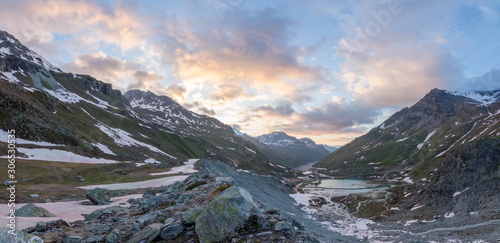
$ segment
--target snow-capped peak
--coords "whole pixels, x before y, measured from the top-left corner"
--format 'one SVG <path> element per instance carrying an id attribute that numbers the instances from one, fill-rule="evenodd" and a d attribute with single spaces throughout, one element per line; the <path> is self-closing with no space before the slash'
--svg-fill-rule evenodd
<path id="1" fill-rule="evenodd" d="M 497 102 L 500 98 L 500 90 L 496 90 L 498 91 L 490 91 L 480 92 L 476 91 L 458 92 L 459 91 L 451 92 L 450 93 L 457 96 L 461 96 L 469 98 L 477 102 L 482 105 L 486 106 Z"/>

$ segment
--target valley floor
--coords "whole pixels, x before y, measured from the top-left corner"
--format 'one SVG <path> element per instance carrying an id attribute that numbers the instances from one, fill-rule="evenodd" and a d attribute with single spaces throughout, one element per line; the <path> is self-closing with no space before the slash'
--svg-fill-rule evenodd
<path id="1" fill-rule="evenodd" d="M 306 173 L 308 177 L 294 178 L 283 181 L 275 177 L 257 174 L 251 171 L 235 170 L 225 163 L 201 160 L 200 165 L 206 173 L 224 178 L 232 178 L 234 186 L 246 189 L 265 212 L 278 211 L 289 222 L 297 228 L 312 235 L 325 242 L 360 242 L 364 241 L 375 242 L 404 242 L 408 241 L 425 242 L 466 241 L 471 242 L 479 240 L 492 241 L 500 238 L 500 220 L 480 220 L 470 221 L 462 215 L 452 215 L 448 217 L 436 220 L 412 220 L 400 215 L 394 216 L 399 209 L 388 204 L 394 194 L 392 190 L 387 191 L 388 186 L 380 186 L 355 180 L 349 182 L 358 193 L 331 194 L 324 191 L 319 194 L 312 194 L 304 193 L 305 188 L 312 188 L 319 186 L 320 181 L 326 179 L 321 173 Z M 25 229 L 33 226 L 39 221 L 48 221 L 62 219 L 68 222 L 77 222 L 71 227 L 87 227 L 85 223 L 80 223 L 84 218 L 81 214 L 88 214 L 98 209 L 118 205 L 124 209 L 133 208 L 128 199 L 141 198 L 143 190 L 138 191 L 134 194 L 130 189 L 140 187 L 144 188 L 153 187 L 161 188 L 162 191 L 167 191 L 171 184 L 177 181 L 183 181 L 189 176 L 182 174 L 195 172 L 194 165 L 196 161 L 192 160 L 183 165 L 169 169 L 164 172 L 145 170 L 150 174 L 169 175 L 169 177 L 146 180 L 103 185 L 81 186 L 80 189 L 89 189 L 108 186 L 110 190 L 126 190 L 125 195 L 111 198 L 111 205 L 96 206 L 85 200 L 77 200 L 62 202 L 35 203 L 57 216 L 52 218 L 18 218 L 18 229 Z M 0 205 L 0 211 L 8 211 L 7 205 Z M 290 237 L 278 232 L 272 232 L 281 237 Z M 0 218 L 0 224 L 6 224 L 6 218 Z M 189 239 L 188 233 L 179 239 Z M 294 184 L 299 186 L 295 190 L 289 185 Z M 191 202 L 197 205 L 204 202 Z M 296 194 L 298 190 L 304 194 Z M 249 236 L 244 234 L 239 238 Z M 25 204 L 18 204 L 18 208 Z M 322 199 L 318 200 L 320 194 Z"/>

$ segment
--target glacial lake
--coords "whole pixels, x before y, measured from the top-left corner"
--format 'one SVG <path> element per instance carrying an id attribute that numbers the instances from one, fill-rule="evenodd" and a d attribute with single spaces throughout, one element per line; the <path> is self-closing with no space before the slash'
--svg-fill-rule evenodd
<path id="1" fill-rule="evenodd" d="M 382 192 L 387 190 L 391 186 L 387 185 L 376 184 L 368 180 L 354 179 L 325 179 L 320 181 L 319 185 L 308 185 L 303 188 L 304 192 L 310 194 L 317 195 L 340 196 L 345 196 L 351 194 L 361 194 L 373 192 Z"/>

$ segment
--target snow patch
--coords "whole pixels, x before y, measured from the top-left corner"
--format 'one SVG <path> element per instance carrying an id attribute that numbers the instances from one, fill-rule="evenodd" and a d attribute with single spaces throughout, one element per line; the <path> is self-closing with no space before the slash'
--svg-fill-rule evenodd
<path id="1" fill-rule="evenodd" d="M 420 151 L 421 149 L 425 143 L 427 143 L 430 138 L 436 133 L 436 130 L 428 134 L 426 138 L 422 143 L 418 144 L 418 146 L 417 146 Z"/>
<path id="2" fill-rule="evenodd" d="M 453 194 L 453 197 L 455 197 L 461 194 L 469 189 L 469 187 L 468 187 L 462 191 L 456 192 Z"/>
<path id="3" fill-rule="evenodd" d="M 247 147 L 245 147 L 246 149 L 252 153 L 256 154 L 256 151 L 253 150 Z"/>
<path id="4" fill-rule="evenodd" d="M 413 211 L 421 208 L 425 206 L 421 205 L 418 205 L 418 204 L 414 206 L 411 208 L 411 211 Z"/>
<path id="5" fill-rule="evenodd" d="M 32 141 L 19 138 L 16 135 L 16 140 L 15 138 L 16 144 L 26 144 L 42 146 L 63 146 L 65 145 L 59 144 L 55 144 L 47 142 L 39 141 Z M 8 139 L 9 134 L 7 132 L 0 129 L 0 138 L 2 138 L 1 142 L 2 141 L 7 141 Z"/>
<path id="6" fill-rule="evenodd" d="M 61 162 L 76 163 L 80 163 L 103 164 L 112 164 L 122 162 L 120 161 L 116 161 L 99 158 L 91 158 L 80 155 L 70 152 L 61 150 L 51 149 L 43 149 L 39 148 L 37 149 L 17 148 L 18 152 L 21 153 L 26 154 L 30 160 L 47 161 Z M 2 158 L 6 158 L 8 156 L 2 156 Z"/>
<path id="7" fill-rule="evenodd" d="M 182 172 L 183 174 L 187 174 L 196 173 L 197 171 L 198 170 L 194 169 L 194 164 L 199 160 L 197 159 L 190 159 L 186 162 L 184 162 L 184 165 L 179 166 L 170 168 L 170 170 L 166 172 L 153 173 L 149 174 L 152 176 L 165 175 L 178 174 Z"/>
<path id="8" fill-rule="evenodd" d="M 453 212 L 449 212 L 451 213 L 446 213 L 444 216 L 444 218 L 451 218 L 455 216 L 455 213 Z"/>
<path id="9" fill-rule="evenodd" d="M 108 147 L 100 143 L 96 143 L 98 144 L 93 144 L 97 147 L 103 152 L 110 155 L 116 155 L 115 153 L 111 151 Z"/>
<path id="10" fill-rule="evenodd" d="M 412 179 L 409 177 L 405 177 L 402 181 L 407 183 L 412 184 L 414 183 Z"/>
<path id="11" fill-rule="evenodd" d="M 128 146 L 136 146 L 145 147 L 149 149 L 154 152 L 162 154 L 171 158 L 176 159 L 175 157 L 168 154 L 164 152 L 157 148 L 145 143 L 136 140 L 131 137 L 132 135 L 129 133 L 121 129 L 109 127 L 101 123 L 102 124 L 96 124 L 95 126 L 99 128 L 100 130 L 113 139 L 115 143 L 123 147 Z"/>
<path id="12" fill-rule="evenodd" d="M 13 71 L 9 72 L 4 72 L 0 73 L 1 74 L 7 79 L 7 81 L 11 82 L 12 83 L 20 83 L 19 79 L 15 78 L 17 77 L 13 75 L 16 73 L 19 73 L 16 71 Z"/>
<path id="13" fill-rule="evenodd" d="M 405 222 L 404 226 L 409 226 L 410 225 L 418 222 L 418 220 L 409 220 Z"/>

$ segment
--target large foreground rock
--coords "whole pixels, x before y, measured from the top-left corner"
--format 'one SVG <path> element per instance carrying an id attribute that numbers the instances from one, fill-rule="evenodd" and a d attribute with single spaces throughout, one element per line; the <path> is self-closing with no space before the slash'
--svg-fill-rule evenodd
<path id="1" fill-rule="evenodd" d="M 43 208 L 30 203 L 22 207 L 17 210 L 16 211 L 15 215 L 21 217 L 54 217 L 56 216 Z"/>
<path id="2" fill-rule="evenodd" d="M 249 193 L 245 189 L 237 187 L 232 187 L 227 189 L 214 199 L 199 216 L 196 220 L 195 229 L 201 243 L 210 242 L 215 242 L 220 241 L 227 237 L 234 235 L 237 228 L 243 226 L 250 216 L 254 215 L 259 213 L 258 207 Z"/>
<path id="3" fill-rule="evenodd" d="M 9 233 L 10 228 L 2 228 L 4 227 L 0 228 L 0 242 L 11 243 L 21 243 L 28 242 L 39 243 L 43 243 L 43 241 L 40 237 L 31 235 L 26 233 L 22 231 L 16 231 L 14 232 L 15 236 Z"/>
<path id="4" fill-rule="evenodd" d="M 85 194 L 86 198 L 96 205 L 108 205 L 111 197 L 111 191 L 107 189 L 100 188 L 97 188 L 90 190 Z"/>

